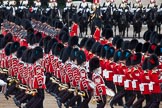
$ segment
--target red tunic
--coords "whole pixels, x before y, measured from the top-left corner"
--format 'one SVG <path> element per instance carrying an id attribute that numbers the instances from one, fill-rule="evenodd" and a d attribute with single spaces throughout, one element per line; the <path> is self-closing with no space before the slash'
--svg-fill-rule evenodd
<path id="1" fill-rule="evenodd" d="M 78 24 L 76 23 L 74 23 L 71 28 L 70 35 L 71 37 L 76 36 L 78 36 Z"/>
<path id="2" fill-rule="evenodd" d="M 162 80 L 160 79 L 159 78 L 159 72 L 155 72 L 151 71 L 149 72 L 150 82 L 151 80 L 150 85 L 150 87 L 149 85 L 151 92 L 151 93 L 155 93 L 156 94 L 161 93 L 160 83 L 162 83 Z M 153 85 L 152 86 L 152 84 L 153 84 Z"/>
<path id="3" fill-rule="evenodd" d="M 100 32 L 101 32 L 99 28 L 96 28 L 95 32 L 94 33 L 93 38 L 97 41 L 101 40 L 100 39 Z"/>

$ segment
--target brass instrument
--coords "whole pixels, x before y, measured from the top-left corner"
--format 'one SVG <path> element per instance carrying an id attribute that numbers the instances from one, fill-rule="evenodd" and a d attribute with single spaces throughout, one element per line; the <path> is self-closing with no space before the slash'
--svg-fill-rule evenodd
<path id="1" fill-rule="evenodd" d="M 25 93 L 29 95 L 35 96 L 36 94 L 37 93 L 38 93 L 37 89 L 30 89 L 25 92 Z"/>
<path id="2" fill-rule="evenodd" d="M 80 91 L 79 90 L 78 95 L 83 97 L 86 96 L 85 92 L 84 91 Z"/>
<path id="3" fill-rule="evenodd" d="M 3 74 L 8 74 L 8 70 L 6 69 L 4 69 L 0 68 L 0 73 Z"/>
<path id="4" fill-rule="evenodd" d="M 66 90 L 69 88 L 67 84 L 59 84 L 60 88 L 59 86 L 59 91 Z"/>
<path id="5" fill-rule="evenodd" d="M 60 84 L 59 81 L 60 80 L 58 80 L 54 77 L 50 77 L 50 79 L 52 82 L 53 83 Z"/>
<path id="6" fill-rule="evenodd" d="M 20 84 L 18 87 L 23 90 L 29 89 L 28 88 L 26 85 Z"/>

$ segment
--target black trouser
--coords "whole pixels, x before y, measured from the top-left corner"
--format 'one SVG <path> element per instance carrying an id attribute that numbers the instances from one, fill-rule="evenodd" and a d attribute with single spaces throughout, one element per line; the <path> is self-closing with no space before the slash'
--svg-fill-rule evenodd
<path id="1" fill-rule="evenodd" d="M 110 104 L 110 105 L 112 108 L 115 103 L 119 103 L 119 105 L 123 105 L 123 102 L 122 97 L 125 96 L 126 92 L 125 93 L 124 87 L 121 86 L 117 86 L 117 91 L 118 91 L 116 95 L 115 93 L 115 95 L 111 101 Z"/>
<path id="2" fill-rule="evenodd" d="M 144 95 L 142 95 L 140 91 L 134 91 L 134 92 L 137 96 L 137 101 L 133 103 L 135 104 L 132 105 L 132 108 L 142 108 L 142 104 L 145 98 L 144 99 Z M 135 95 L 134 94 L 134 96 L 135 96 Z"/>
<path id="3" fill-rule="evenodd" d="M 102 95 L 102 100 L 98 102 L 97 103 L 97 108 L 104 108 L 106 104 L 106 95 Z"/>
<path id="4" fill-rule="evenodd" d="M 144 108 L 149 108 L 149 107 L 151 104 L 152 103 L 151 94 L 148 94 L 144 95 L 146 102 L 146 104 Z"/>
<path id="5" fill-rule="evenodd" d="M 127 100 L 125 104 L 125 106 L 129 108 L 133 103 L 136 98 L 136 93 L 135 92 L 130 90 L 126 90 L 126 94 Z"/>
<path id="6" fill-rule="evenodd" d="M 149 108 L 159 108 L 161 98 L 160 93 L 158 94 L 152 94 L 151 97 L 152 100 L 150 105 Z"/>
<path id="7" fill-rule="evenodd" d="M 81 100 L 81 96 L 77 95 L 75 96 L 73 96 L 68 103 L 68 106 L 72 106 L 71 107 L 75 106 L 76 101 L 77 103 L 77 108 L 80 106 Z"/>
<path id="8" fill-rule="evenodd" d="M 86 94 L 84 98 L 83 96 L 83 100 L 80 104 L 79 108 L 89 108 L 89 106 L 88 105 L 91 99 L 92 95 L 91 96 L 91 91 L 87 91 L 89 92 L 85 92 Z"/>

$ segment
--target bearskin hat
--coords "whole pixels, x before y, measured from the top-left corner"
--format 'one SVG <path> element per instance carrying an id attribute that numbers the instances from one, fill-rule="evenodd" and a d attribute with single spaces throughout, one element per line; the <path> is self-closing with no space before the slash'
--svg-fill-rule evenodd
<path id="1" fill-rule="evenodd" d="M 12 43 L 12 44 L 10 48 L 10 53 L 13 53 L 17 51 L 20 46 L 20 43 L 19 42 L 16 42 Z"/>
<path id="2" fill-rule="evenodd" d="M 109 47 L 107 51 L 106 52 L 106 58 L 109 59 L 113 57 L 115 52 L 115 48 L 113 47 Z"/>
<path id="3" fill-rule="evenodd" d="M 21 58 L 23 54 L 23 52 L 28 48 L 24 46 L 22 46 L 18 48 L 16 56 L 18 57 L 16 58 Z"/>
<path id="4" fill-rule="evenodd" d="M 32 63 L 31 57 L 32 53 L 32 49 L 26 49 L 23 54 L 21 60 L 24 62 L 28 63 Z"/>
<path id="5" fill-rule="evenodd" d="M 143 70 L 147 70 L 148 68 L 148 58 L 145 58 L 143 64 L 142 63 L 142 68 Z"/>
<path id="6" fill-rule="evenodd" d="M 136 45 L 137 47 L 138 41 L 137 39 L 133 39 L 130 41 L 129 48 L 131 50 L 135 49 Z"/>
<path id="7" fill-rule="evenodd" d="M 10 51 L 12 43 L 8 43 L 5 48 L 5 55 L 8 56 L 12 53 Z"/>
<path id="8" fill-rule="evenodd" d="M 131 62 L 131 57 L 134 55 L 131 54 L 126 60 L 126 66 L 131 66 L 132 65 Z"/>
<path id="9" fill-rule="evenodd" d="M 150 44 L 149 42 L 145 42 L 142 47 L 142 52 L 145 53 L 148 51 Z"/>
<path id="10" fill-rule="evenodd" d="M 43 40 L 43 46 L 46 46 L 51 39 L 51 37 L 50 36 L 46 36 Z"/>
<path id="11" fill-rule="evenodd" d="M 45 47 L 45 53 L 48 54 L 52 48 L 53 44 L 58 42 L 57 41 L 54 37 L 52 40 L 51 38 L 50 42 L 49 40 L 46 46 Z"/>
<path id="12" fill-rule="evenodd" d="M 100 56 L 102 47 L 103 47 L 100 43 L 96 48 L 96 55 L 99 56 Z"/>
<path id="13" fill-rule="evenodd" d="M 111 47 L 109 45 L 105 45 L 101 48 L 101 53 L 100 55 L 103 59 L 104 57 L 105 59 L 106 53 L 107 52 L 109 47 Z"/>
<path id="14" fill-rule="evenodd" d="M 96 49 L 99 44 L 100 46 L 100 43 L 99 42 L 95 42 L 92 46 L 91 51 L 94 55 L 96 53 Z"/>
<path id="15" fill-rule="evenodd" d="M 69 42 L 68 41 L 70 37 L 68 33 L 66 32 L 65 31 L 61 38 L 62 42 L 63 43 Z"/>
<path id="16" fill-rule="evenodd" d="M 143 38 L 145 41 L 149 41 L 150 40 L 150 36 L 152 32 L 153 31 L 148 30 L 144 33 Z"/>
<path id="17" fill-rule="evenodd" d="M 59 59 L 60 58 L 61 61 L 63 57 L 63 54 L 65 47 L 61 49 L 60 55 Z"/>
<path id="18" fill-rule="evenodd" d="M 54 48 L 54 45 L 53 47 L 54 49 L 53 54 L 56 56 L 60 56 L 60 53 L 61 51 L 64 47 L 64 45 L 60 43 L 56 43 Z"/>
<path id="19" fill-rule="evenodd" d="M 31 34 L 27 35 L 26 39 L 29 44 L 32 45 L 35 43 L 35 35 L 34 34 Z"/>
<path id="20" fill-rule="evenodd" d="M 42 36 L 41 32 L 37 32 L 35 35 L 35 43 L 39 43 L 42 37 Z"/>
<path id="21" fill-rule="evenodd" d="M 132 56 L 131 57 L 131 63 L 132 65 L 136 65 L 141 63 L 142 55 L 142 54 L 138 52 Z"/>
<path id="22" fill-rule="evenodd" d="M 126 50 L 129 49 L 130 43 L 129 41 L 123 41 L 122 44 L 121 48 L 122 50 Z"/>
<path id="23" fill-rule="evenodd" d="M 102 23 L 100 19 L 98 18 L 96 18 L 95 21 L 95 26 L 98 26 L 96 27 L 101 28 L 102 24 L 101 26 Z"/>
<path id="24" fill-rule="evenodd" d="M 157 32 L 153 31 L 150 36 L 150 43 L 157 43 L 155 42 L 159 43 L 159 41 L 157 41 L 156 37 L 157 39 L 158 35 Z"/>
<path id="25" fill-rule="evenodd" d="M 71 52 L 73 48 L 70 46 L 68 46 L 68 47 L 64 49 L 62 57 L 62 62 L 64 63 L 69 59 Z"/>
<path id="26" fill-rule="evenodd" d="M 32 34 L 34 34 L 34 29 L 31 27 L 32 28 L 28 28 L 27 31 L 27 35 Z"/>
<path id="27" fill-rule="evenodd" d="M 162 46 L 160 45 L 158 45 L 155 49 L 154 53 L 158 56 L 162 56 Z"/>
<path id="28" fill-rule="evenodd" d="M 76 60 L 77 54 L 77 52 L 80 50 L 78 48 L 74 48 L 71 52 L 70 57 L 71 62 L 72 61 Z"/>
<path id="29" fill-rule="evenodd" d="M 81 65 L 82 63 L 86 62 L 86 56 L 84 52 L 85 51 L 80 51 L 82 50 L 78 51 L 76 56 L 77 64 L 77 65 Z"/>
<path id="30" fill-rule="evenodd" d="M 120 59 L 122 55 L 122 51 L 121 50 L 117 50 L 114 55 L 113 58 L 114 62 L 118 62 Z"/>
<path id="31" fill-rule="evenodd" d="M 123 39 L 119 39 L 116 44 L 116 49 L 120 49 L 122 45 L 123 41 Z"/>
<path id="32" fill-rule="evenodd" d="M 13 42 L 13 35 L 11 33 L 7 33 L 9 34 L 6 34 L 4 38 L 2 38 L 2 44 L 1 42 L 2 46 L 3 49 L 8 42 Z"/>
<path id="33" fill-rule="evenodd" d="M 90 51 L 92 47 L 95 42 L 94 38 L 90 38 L 86 41 L 85 46 L 86 50 Z"/>
<path id="34" fill-rule="evenodd" d="M 62 29 L 63 27 L 63 23 L 61 21 L 57 21 L 55 27 L 56 28 Z"/>
<path id="35" fill-rule="evenodd" d="M 39 46 L 42 47 L 43 47 L 43 44 L 44 38 L 41 38 L 40 43 L 39 41 Z"/>
<path id="36" fill-rule="evenodd" d="M 106 28 L 104 32 L 103 30 L 102 36 L 106 38 L 104 39 L 108 39 L 113 37 L 113 30 L 110 28 Z"/>
<path id="37" fill-rule="evenodd" d="M 31 56 L 34 62 L 40 59 L 41 58 L 43 58 L 43 49 L 40 47 L 35 47 L 32 51 L 32 55 Z"/>
<path id="38" fill-rule="evenodd" d="M 126 60 L 131 54 L 131 52 L 127 50 L 124 50 L 122 53 L 122 57 L 121 55 L 120 60 Z"/>
<path id="39" fill-rule="evenodd" d="M 142 50 L 143 43 L 142 45 L 142 43 L 138 43 L 135 49 L 136 54 L 137 52 L 141 52 Z"/>
<path id="40" fill-rule="evenodd" d="M 93 57 L 89 62 L 89 68 L 90 72 L 92 72 L 96 69 L 100 67 L 100 63 L 99 58 L 95 57 Z"/>
<path id="41" fill-rule="evenodd" d="M 112 44 L 115 46 L 118 40 L 122 38 L 119 36 L 115 36 L 112 41 Z"/>
<path id="42" fill-rule="evenodd" d="M 78 36 L 72 36 L 74 37 L 70 37 L 68 41 L 68 45 L 74 47 L 72 46 L 78 45 L 78 39 L 79 41 Z"/>
<path id="43" fill-rule="evenodd" d="M 82 48 L 84 47 L 86 42 L 88 39 L 89 38 L 85 37 L 80 41 L 79 47 Z"/>
<path id="44" fill-rule="evenodd" d="M 152 55 L 148 58 L 148 69 L 151 70 L 159 65 L 159 61 L 157 56 L 154 54 Z"/>
<path id="45" fill-rule="evenodd" d="M 157 46 L 158 45 L 154 43 L 150 45 L 148 51 L 148 53 L 152 54 L 152 52 L 153 54 Z"/>

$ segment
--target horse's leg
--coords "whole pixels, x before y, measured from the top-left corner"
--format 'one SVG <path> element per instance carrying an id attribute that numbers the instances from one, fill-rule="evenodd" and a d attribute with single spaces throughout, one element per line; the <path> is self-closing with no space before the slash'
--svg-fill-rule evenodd
<path id="1" fill-rule="evenodd" d="M 127 27 L 127 37 L 128 39 L 128 35 L 129 27 Z"/>

